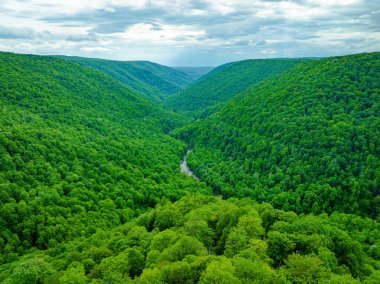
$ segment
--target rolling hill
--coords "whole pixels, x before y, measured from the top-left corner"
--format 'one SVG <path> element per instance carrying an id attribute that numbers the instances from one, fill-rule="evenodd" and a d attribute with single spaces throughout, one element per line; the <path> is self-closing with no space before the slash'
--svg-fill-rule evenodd
<path id="1" fill-rule="evenodd" d="M 250 197 L 256 200 L 269 202 L 276 207 L 297 212 L 316 213 L 326 212 L 330 214 L 335 211 L 351 213 L 380 218 L 380 116 L 380 53 L 373 53 L 324 59 L 302 63 L 271 79 L 263 82 L 236 96 L 219 112 L 204 120 L 192 124 L 177 132 L 179 137 L 188 142 L 193 151 L 187 160 L 196 175 L 214 187 L 215 191 L 226 196 Z"/>
<path id="2" fill-rule="evenodd" d="M 176 125 L 177 116 L 160 109 L 145 99 L 133 93 L 123 85 L 104 73 L 59 58 L 7 53 L 0 53 L 0 144 L 0 262 L 8 261 L 15 255 L 21 255 L 32 247 L 43 249 L 74 238 L 91 235 L 98 230 L 114 227 L 123 223 L 149 206 L 153 206 L 163 198 L 174 200 L 193 191 L 204 190 L 204 186 L 180 174 L 178 167 L 181 155 L 186 151 L 185 144 L 164 134 Z"/>
<path id="3" fill-rule="evenodd" d="M 279 73 L 283 72 L 297 64 L 308 59 L 266 59 L 264 60 L 247 60 L 229 63 L 220 66 L 214 69 L 196 82 L 177 94 L 165 98 L 162 105 L 175 111 L 194 117 L 204 117 L 222 108 L 225 103 L 237 94 L 243 91 L 253 85 L 261 81 L 269 78 Z"/>
<path id="4" fill-rule="evenodd" d="M 146 61 L 117 61 L 98 59 L 78 57 L 59 56 L 59 58 L 79 63 L 84 66 L 92 67 L 109 75 L 123 84 L 131 88 L 135 93 L 139 93 L 141 95 L 152 101 L 157 102 L 169 95 L 179 92 L 193 82 L 192 77 L 179 70 L 176 70 L 159 64 Z"/>
<path id="5" fill-rule="evenodd" d="M 202 67 L 191 67 L 183 66 L 180 66 L 176 67 L 171 67 L 174 69 L 184 73 L 188 75 L 195 81 L 197 80 L 211 71 L 215 67 L 210 67 L 206 66 Z"/>
<path id="6" fill-rule="evenodd" d="M 0 52 L 0 284 L 71 283 L 237 283 L 309 283 L 338 284 L 379 283 L 380 271 L 380 52 L 314 60 L 301 59 L 249 60 L 220 66 L 188 87 L 187 101 L 178 101 L 180 115 L 158 105 L 165 89 L 155 76 L 166 82 L 177 81 L 179 74 L 146 62 L 129 63 L 78 58 L 26 55 Z M 179 165 L 185 154 L 190 153 L 185 160 L 201 181 L 181 173 Z M 138 80 L 130 80 L 126 70 L 132 70 Z M 141 90 L 137 91 L 129 85 L 133 81 Z M 187 91 L 163 101 L 179 98 Z"/>

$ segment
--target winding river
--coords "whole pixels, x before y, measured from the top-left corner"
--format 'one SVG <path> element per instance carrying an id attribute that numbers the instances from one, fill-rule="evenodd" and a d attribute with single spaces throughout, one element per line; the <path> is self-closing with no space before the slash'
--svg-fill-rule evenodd
<path id="1" fill-rule="evenodd" d="M 188 150 L 184 156 L 184 157 L 180 164 L 180 168 L 181 172 L 185 173 L 186 175 L 194 177 L 198 182 L 199 180 L 199 178 L 194 175 L 194 174 L 188 166 L 186 160 L 187 157 L 191 152 L 193 150 L 189 149 Z"/>

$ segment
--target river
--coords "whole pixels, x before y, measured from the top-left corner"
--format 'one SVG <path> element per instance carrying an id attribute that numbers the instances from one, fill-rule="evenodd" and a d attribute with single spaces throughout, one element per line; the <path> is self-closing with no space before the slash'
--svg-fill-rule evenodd
<path id="1" fill-rule="evenodd" d="M 181 172 L 185 173 L 186 175 L 194 177 L 198 182 L 199 180 L 199 178 L 194 175 L 194 174 L 188 166 L 186 160 L 187 157 L 191 152 L 193 150 L 189 149 L 188 149 L 183 159 L 180 164 L 180 168 Z"/>

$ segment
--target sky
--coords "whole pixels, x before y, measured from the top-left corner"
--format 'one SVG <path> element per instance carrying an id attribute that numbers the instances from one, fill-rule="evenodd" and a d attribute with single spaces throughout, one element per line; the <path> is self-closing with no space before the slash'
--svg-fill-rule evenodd
<path id="1" fill-rule="evenodd" d="M 334 56 L 364 52 L 380 51 L 380 0 L 291 0 L 287 1 L 275 0 L 174 0 L 170 1 L 156 0 L 84 0 L 0 0 L 0 50 L 20 53 L 73 55 L 118 60 L 147 60 L 171 66 L 216 66 L 226 62 L 255 58 L 312 57 Z"/>

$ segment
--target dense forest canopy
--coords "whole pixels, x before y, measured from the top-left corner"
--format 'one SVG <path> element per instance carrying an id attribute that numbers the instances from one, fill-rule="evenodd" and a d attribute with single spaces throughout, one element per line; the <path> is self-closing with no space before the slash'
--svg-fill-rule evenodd
<path id="1" fill-rule="evenodd" d="M 249 87 L 261 81 L 265 80 L 290 68 L 307 59 L 267 59 L 265 60 L 247 60 L 229 63 L 219 66 L 194 83 L 184 90 L 177 94 L 165 98 L 162 104 L 166 107 L 189 116 L 198 118 L 207 116 L 221 109 L 225 103 L 237 94 L 245 90 Z"/>
<path id="2" fill-rule="evenodd" d="M 21 254 L 31 247 L 43 249 L 75 237 L 89 235 L 101 228 L 110 228 L 121 224 L 147 207 L 155 205 L 163 197 L 174 200 L 187 193 L 197 191 L 207 192 L 203 185 L 181 175 L 177 170 L 180 157 L 185 150 L 185 144 L 164 134 L 180 122 L 176 115 L 159 109 L 144 99 L 132 93 L 120 83 L 98 71 L 56 58 L 0 53 L 0 96 L 1 100 L 0 133 L 1 148 L 0 157 L 0 262 L 9 261 L 14 255 Z"/>
<path id="3" fill-rule="evenodd" d="M 179 92 L 193 82 L 196 79 L 179 69 L 174 69 L 158 64 L 146 61 L 114 61 L 99 59 L 65 56 L 58 56 L 61 58 L 70 61 L 76 62 L 84 66 L 92 67 L 109 75 L 123 84 L 131 88 L 140 95 L 146 97 L 149 101 L 157 102 L 168 96 Z"/>
<path id="4" fill-rule="evenodd" d="M 0 52 L 0 283 L 309 283 L 357 283 L 376 284 L 380 282 L 380 108 L 380 52 L 322 59 L 287 59 L 249 60 L 222 65 L 190 84 L 201 73 L 209 70 L 184 69 L 180 71 L 148 62 L 121 62 L 87 58 L 25 55 Z M 186 160 L 200 181 L 180 173 L 179 163 L 190 147 L 191 152 Z"/>
<path id="5" fill-rule="evenodd" d="M 176 67 L 171 67 L 174 69 L 182 72 L 188 75 L 195 81 L 199 79 L 215 68 L 213 67 L 206 67 L 208 66 L 202 67 L 191 67 L 183 66 L 180 66 Z"/>
<path id="6" fill-rule="evenodd" d="M 380 253 L 379 247 L 380 225 L 372 220 L 351 215 L 335 213 L 329 217 L 325 214 L 318 216 L 310 215 L 306 216 L 274 209 L 270 204 L 257 204 L 250 199 L 223 201 L 215 197 L 195 196 L 186 197 L 175 203 L 164 203 L 115 229 L 106 231 L 100 230 L 89 238 L 81 238 L 75 241 L 58 245 L 45 251 L 36 251 L 17 261 L 0 267 L 0 280 L 4 283 L 117 283 L 289 283 L 359 283 L 362 278 L 365 283 L 379 283 Z"/>
<path id="7" fill-rule="evenodd" d="M 206 119 L 190 125 L 179 131 L 177 135 L 189 143 L 194 150 L 188 158 L 188 162 L 197 175 L 225 197 L 250 197 L 256 200 L 269 202 L 276 207 L 301 213 L 331 213 L 335 211 L 353 213 L 380 219 L 380 53 L 373 53 L 324 59 L 302 63 L 270 80 L 261 83 L 238 95 L 229 102 L 223 110 Z"/>

